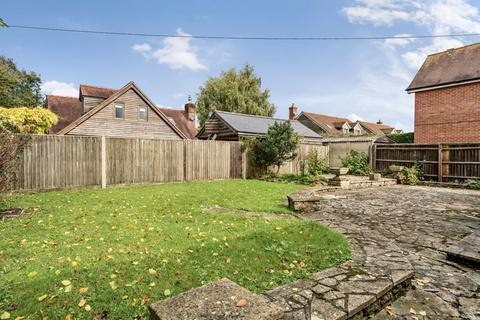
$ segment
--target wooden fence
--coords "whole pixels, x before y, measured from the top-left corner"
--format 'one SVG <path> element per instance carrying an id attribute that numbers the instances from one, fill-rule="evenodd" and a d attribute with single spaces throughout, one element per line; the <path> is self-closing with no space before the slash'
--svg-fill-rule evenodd
<path id="1" fill-rule="evenodd" d="M 239 142 L 208 141 L 200 140 L 169 140 L 122 138 L 91 137 L 46 135 L 44 136 L 34 136 L 25 148 L 19 163 L 17 189 L 24 190 L 37 190 L 60 189 L 129 184 L 155 183 L 178 181 L 228 179 L 243 178 L 247 177 L 247 157 Z M 302 145 L 299 149 L 299 158 L 304 159 L 313 148 L 318 148 L 321 155 L 328 155 L 328 147 L 308 145 Z M 298 173 L 299 169 L 298 159 L 282 166 L 282 173 Z"/>
<path id="2" fill-rule="evenodd" d="M 411 167 L 417 164 L 422 166 L 425 177 L 442 182 L 460 181 L 468 179 L 480 179 L 480 144 L 431 144 L 427 145 L 407 144 L 389 144 L 383 145 L 379 144 L 374 146 L 374 157 L 373 161 L 375 171 L 383 172 L 388 171 L 389 165 L 399 165 Z"/>

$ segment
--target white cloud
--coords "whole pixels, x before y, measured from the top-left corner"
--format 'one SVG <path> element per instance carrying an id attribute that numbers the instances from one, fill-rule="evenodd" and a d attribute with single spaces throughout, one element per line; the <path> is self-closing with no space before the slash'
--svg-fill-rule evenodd
<path id="1" fill-rule="evenodd" d="M 201 63 L 197 55 L 197 48 L 190 45 L 191 35 L 184 32 L 180 29 L 177 29 L 177 34 L 183 37 L 166 37 L 163 42 L 163 47 L 155 50 L 147 43 L 141 44 L 135 44 L 132 48 L 134 51 L 139 53 L 148 59 L 154 59 L 160 64 L 164 64 L 175 70 L 182 69 L 188 69 L 193 71 L 208 70 L 205 64 Z"/>
<path id="2" fill-rule="evenodd" d="M 384 43 L 385 43 L 386 46 L 391 48 L 400 47 L 404 47 L 414 42 L 416 40 L 411 38 L 406 38 L 412 35 L 409 34 L 399 34 L 394 36 L 397 38 L 386 39 Z"/>
<path id="3" fill-rule="evenodd" d="M 426 32 L 435 35 L 443 35 L 453 33 L 476 33 L 480 32 L 480 19 L 479 12 L 477 8 L 469 4 L 467 0 L 429 0 L 420 2 L 416 1 L 398 0 L 356 0 L 354 5 L 341 10 L 346 15 L 350 22 L 355 23 L 392 26 L 395 22 L 407 22 L 424 28 Z M 433 53 L 456 47 L 462 46 L 464 43 L 458 39 L 446 38 L 436 38 L 431 40 L 430 44 L 419 47 L 415 50 L 402 53 L 402 57 L 408 66 L 413 69 L 417 69 L 421 64 L 427 55 Z M 385 41 L 385 45 L 392 48 L 397 47 L 403 47 L 411 43 L 406 39 L 390 39 Z"/>
<path id="4" fill-rule="evenodd" d="M 352 113 L 348 115 L 347 118 L 348 119 L 352 121 L 365 121 L 362 117 L 354 113 Z"/>
<path id="5" fill-rule="evenodd" d="M 44 94 L 49 95 L 69 96 L 74 97 L 78 97 L 79 93 L 78 90 L 74 84 L 70 83 L 66 83 L 53 80 L 52 80 L 44 82 L 41 86 L 41 90 Z"/>

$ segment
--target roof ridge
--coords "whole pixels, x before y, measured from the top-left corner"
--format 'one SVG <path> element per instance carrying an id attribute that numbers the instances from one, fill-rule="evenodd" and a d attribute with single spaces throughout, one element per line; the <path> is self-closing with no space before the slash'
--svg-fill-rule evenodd
<path id="1" fill-rule="evenodd" d="M 121 89 L 116 89 L 107 87 L 103 87 L 95 85 L 84 84 L 80 84 L 79 87 L 88 87 L 102 89 L 113 90 L 118 91 Z"/>
<path id="2" fill-rule="evenodd" d="M 326 114 L 311 112 L 303 111 L 303 113 L 309 114 L 322 116 L 327 117 L 339 119 L 346 120 L 352 122 L 354 122 L 345 117 L 335 116 Z"/>
<path id="3" fill-rule="evenodd" d="M 292 120 L 277 118 L 266 116 L 258 115 L 246 114 L 242 113 L 225 111 L 219 110 L 215 110 L 215 112 L 219 113 L 223 113 L 237 115 L 250 117 L 263 118 L 271 119 L 275 120 L 286 121 L 298 121 L 296 120 Z"/>
<path id="4" fill-rule="evenodd" d="M 475 42 L 477 43 L 473 43 L 459 47 L 455 47 L 447 49 L 442 51 L 429 54 L 428 56 L 433 56 L 442 54 L 446 53 L 450 51 L 454 51 L 467 48 L 472 46 L 476 46 L 480 45 L 480 42 Z"/>
<path id="5" fill-rule="evenodd" d="M 49 97 L 56 97 L 65 98 L 69 98 L 78 100 L 78 97 L 67 96 L 57 95 L 49 94 L 44 96 Z"/>

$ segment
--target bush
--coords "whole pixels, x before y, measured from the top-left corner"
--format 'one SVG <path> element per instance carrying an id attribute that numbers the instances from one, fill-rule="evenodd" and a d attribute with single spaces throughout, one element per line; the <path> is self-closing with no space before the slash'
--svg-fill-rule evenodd
<path id="1" fill-rule="evenodd" d="M 277 175 L 270 172 L 263 175 L 260 179 L 261 180 L 272 182 L 297 183 L 295 184 L 309 185 L 314 186 L 312 185 L 324 184 L 327 182 L 326 179 L 321 176 L 314 176 L 306 174 L 304 175 L 289 174 Z"/>
<path id="2" fill-rule="evenodd" d="M 397 181 L 398 180 L 399 180 L 401 184 L 412 185 L 417 185 L 420 180 L 419 178 L 420 174 L 420 173 L 416 167 L 406 168 L 396 174 Z"/>
<path id="3" fill-rule="evenodd" d="M 267 136 L 263 137 L 258 137 L 249 142 L 250 148 L 250 156 L 256 166 L 266 172 L 270 166 L 276 166 L 277 168 L 276 172 L 278 173 L 281 165 L 286 162 L 295 159 L 297 155 L 296 151 L 300 142 L 300 138 L 294 130 L 289 122 L 276 122 L 268 128 Z"/>
<path id="4" fill-rule="evenodd" d="M 414 133 L 412 132 L 408 132 L 410 133 L 392 134 L 387 134 L 386 136 L 391 139 L 397 143 L 414 143 Z"/>
<path id="5" fill-rule="evenodd" d="M 364 153 L 360 153 L 355 151 L 351 151 L 346 157 L 342 159 L 342 166 L 349 168 L 349 174 L 363 176 L 368 175 L 371 171 L 368 155 Z"/>
<path id="6" fill-rule="evenodd" d="M 16 176 L 18 157 L 28 140 L 28 137 L 20 135 L 13 134 L 0 125 L 0 201 L 2 194 L 13 189 L 16 182 Z"/>
<path id="7" fill-rule="evenodd" d="M 43 134 L 48 133 L 49 129 L 58 122 L 58 117 L 52 112 L 47 109 L 38 107 L 36 108 L 28 108 L 24 107 L 18 108 L 0 108 L 0 126 L 13 133 L 30 134 Z"/>
<path id="8" fill-rule="evenodd" d="M 315 150 L 310 151 L 308 155 L 307 166 L 308 174 L 315 177 L 328 172 L 329 168 L 328 164 L 328 160 L 324 157 L 321 157 L 317 149 L 313 149 Z"/>
<path id="9" fill-rule="evenodd" d="M 467 188 L 475 189 L 479 189 L 480 191 L 480 180 L 474 180 L 470 179 L 466 181 L 465 184 Z"/>

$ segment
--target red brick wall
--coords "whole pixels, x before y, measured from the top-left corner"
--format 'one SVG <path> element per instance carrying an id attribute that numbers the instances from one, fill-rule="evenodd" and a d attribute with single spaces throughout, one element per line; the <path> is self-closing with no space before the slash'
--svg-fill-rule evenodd
<path id="1" fill-rule="evenodd" d="M 427 144 L 428 143 L 445 143 L 480 142 L 480 83 L 475 83 L 415 93 L 415 143 Z"/>

